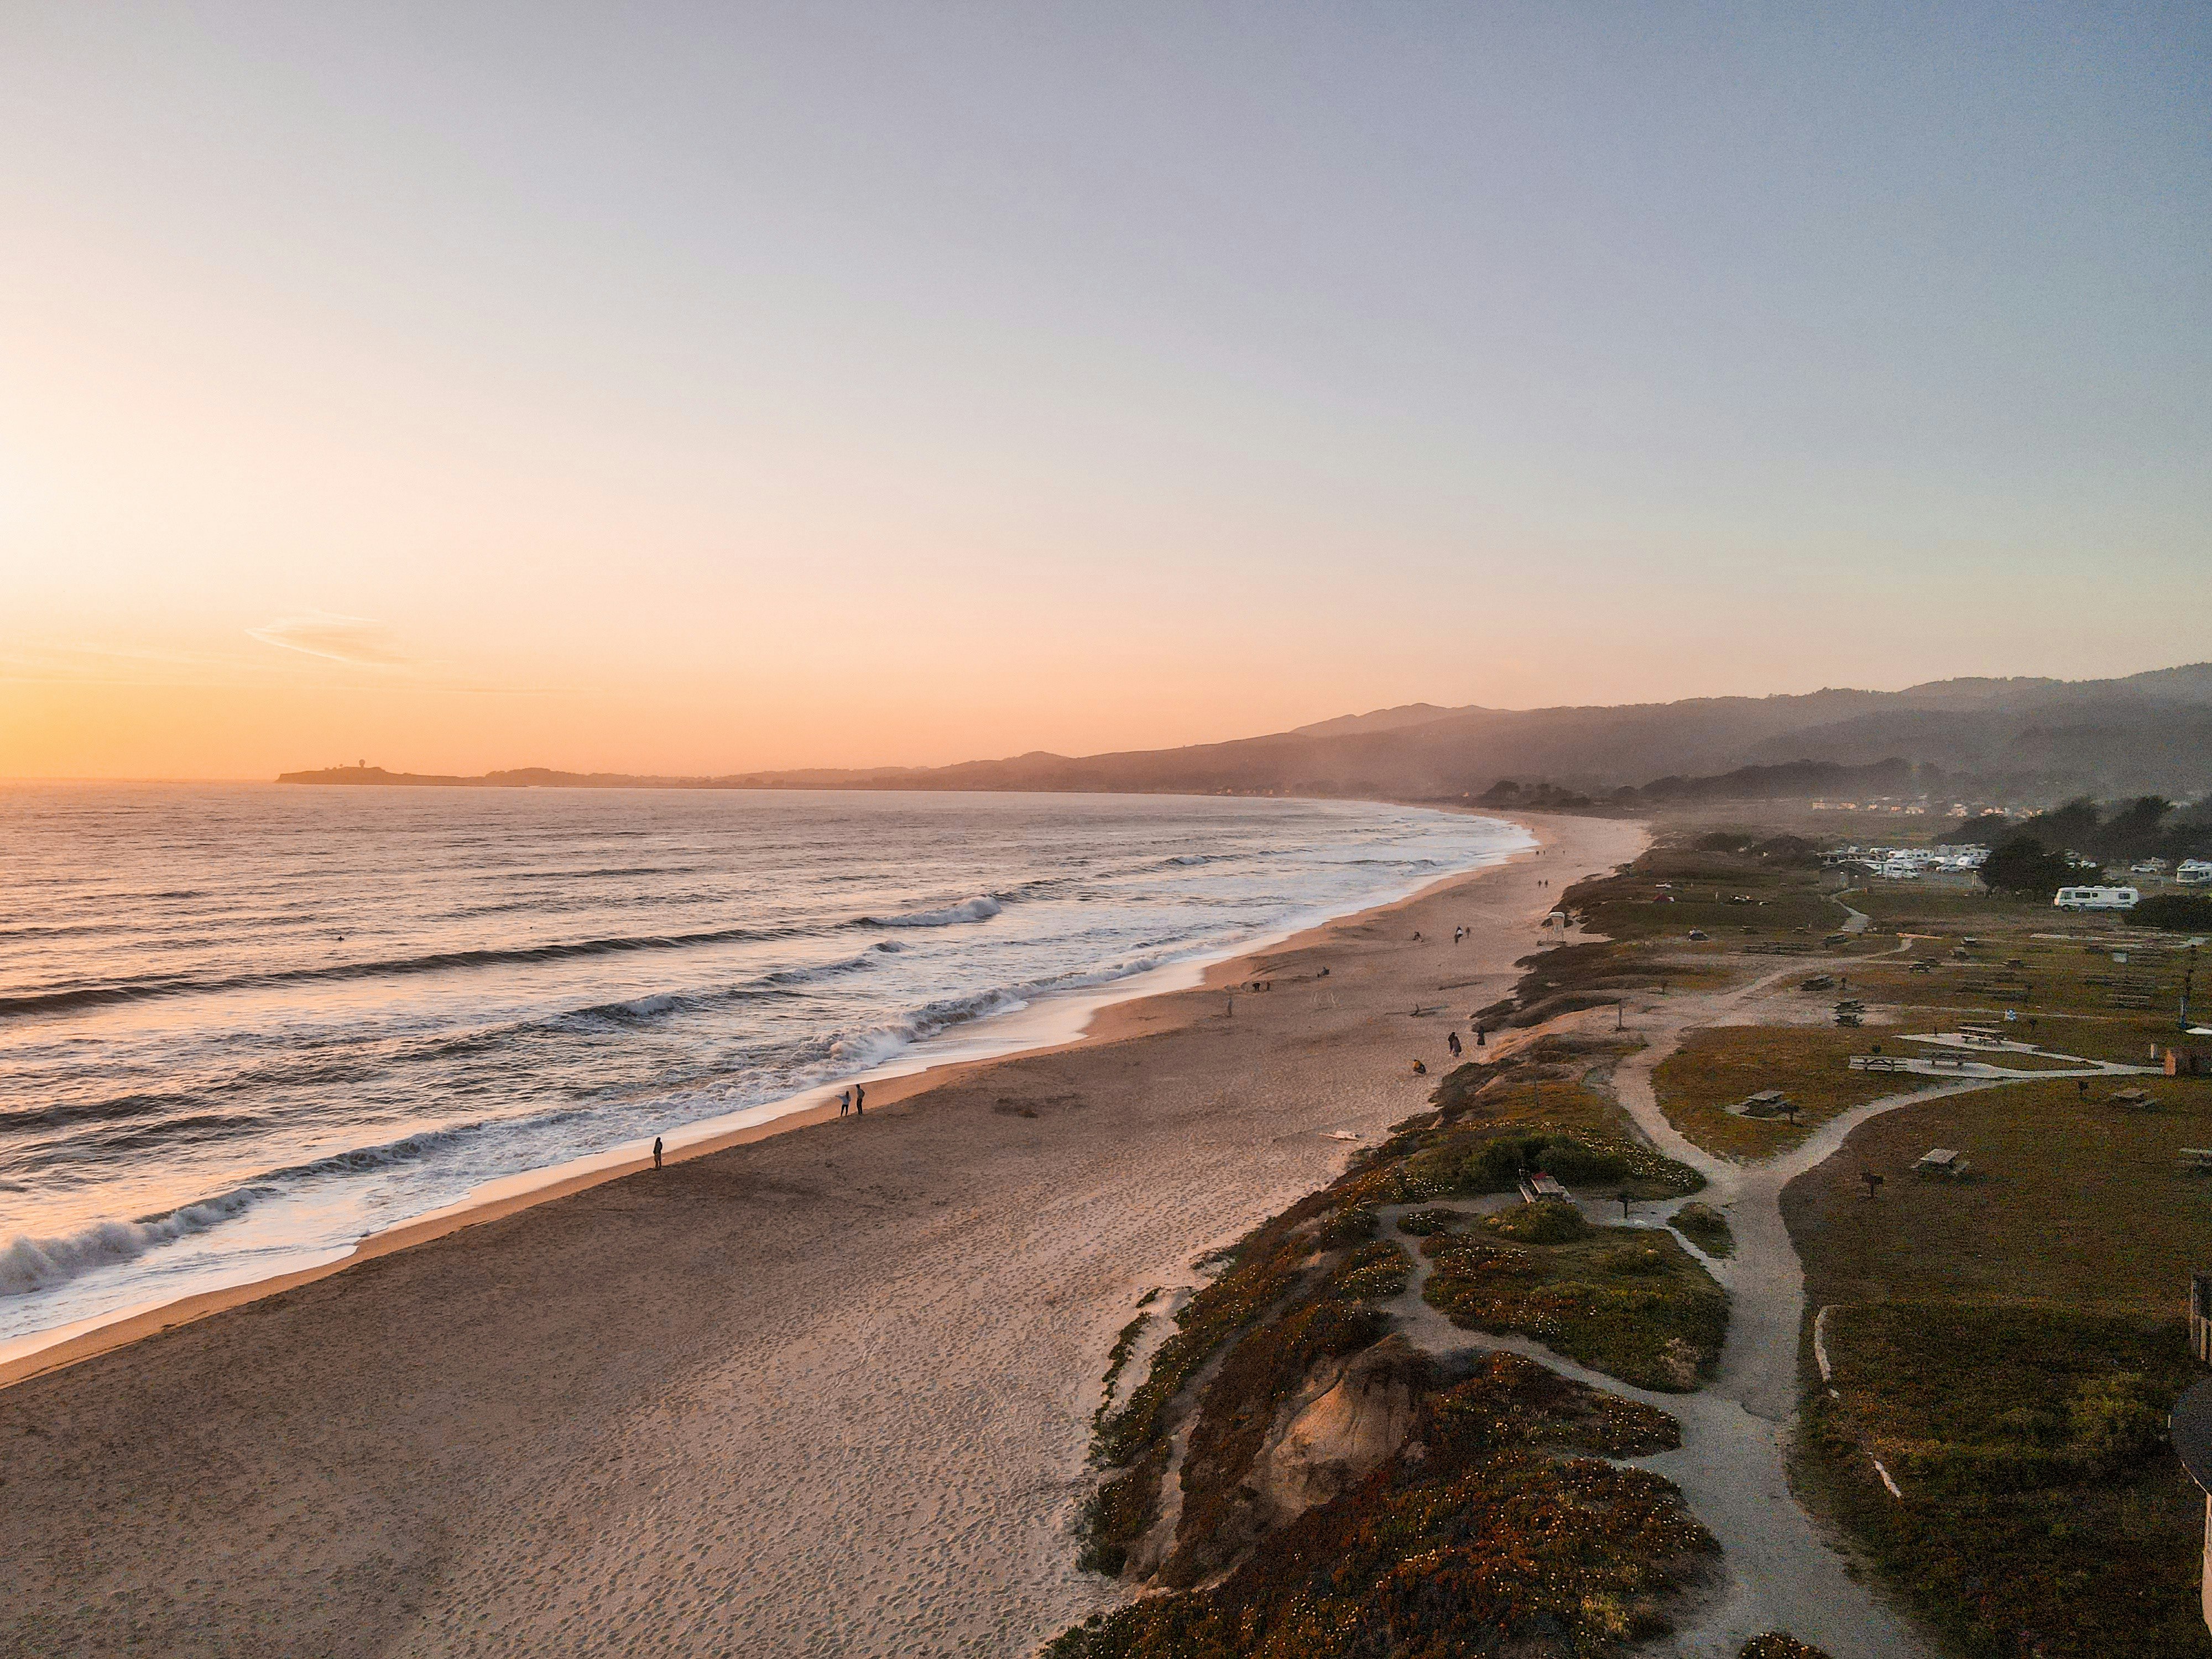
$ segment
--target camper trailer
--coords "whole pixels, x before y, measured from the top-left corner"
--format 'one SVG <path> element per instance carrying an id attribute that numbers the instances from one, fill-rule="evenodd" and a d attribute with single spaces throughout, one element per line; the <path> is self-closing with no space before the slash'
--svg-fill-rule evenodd
<path id="1" fill-rule="evenodd" d="M 2057 892 L 2053 902 L 2056 907 L 2073 910 L 2122 910 L 2134 908 L 2139 902 L 2139 891 L 2134 887 L 2081 885 L 2061 887 Z"/>

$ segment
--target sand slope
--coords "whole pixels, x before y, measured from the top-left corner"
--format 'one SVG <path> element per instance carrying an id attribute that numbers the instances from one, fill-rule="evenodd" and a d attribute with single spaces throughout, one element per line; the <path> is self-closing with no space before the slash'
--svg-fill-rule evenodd
<path id="1" fill-rule="evenodd" d="M 1277 988 L 1237 1000 L 1196 990 L 1123 1010 L 1112 1040 L 972 1069 L 858 1122 L 827 1122 L 594 1188 L 349 1269 L 0 1391 L 0 1652 L 220 1654 L 1014 1654 L 1113 1598 L 1110 1586 L 1076 1571 L 1067 1537 L 1103 1355 L 1144 1287 L 1188 1278 L 1191 1258 L 1334 1176 L 1347 1150 L 1327 1131 L 1376 1132 L 1419 1108 L 1443 1062 L 1447 1018 L 1409 1018 L 1416 1000 L 1464 1013 L 1502 994 L 1559 888 L 1640 848 L 1637 825 L 1538 820 L 1547 852 L 1269 955 Z"/>

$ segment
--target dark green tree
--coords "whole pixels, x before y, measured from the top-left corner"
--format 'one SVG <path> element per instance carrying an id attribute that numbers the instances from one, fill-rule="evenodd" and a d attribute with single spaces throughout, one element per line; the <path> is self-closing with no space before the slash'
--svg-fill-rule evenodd
<path id="1" fill-rule="evenodd" d="M 2010 830 L 2010 822 L 2002 812 L 1984 812 L 1939 835 L 1939 844 L 1996 846 Z"/>
<path id="2" fill-rule="evenodd" d="M 2152 855 L 2160 850 L 2164 820 L 2173 811 L 2173 804 L 2161 796 L 2146 795 L 2130 802 L 2102 826 L 2097 850 L 2104 855 L 2118 859 L 2131 859 Z"/>
<path id="3" fill-rule="evenodd" d="M 2037 836 L 2023 833 L 2015 835 L 1994 849 L 1979 872 L 1984 884 L 1993 890 L 2024 896 L 2049 898 L 2061 887 L 2084 880 L 2084 873 L 2075 870 L 2063 852 L 2049 851 Z"/>
<path id="4" fill-rule="evenodd" d="M 2034 836 L 2044 847 L 2074 849 L 2086 853 L 2098 836 L 2102 822 L 2094 800 L 2086 796 L 2076 798 L 2055 809 L 2031 815 L 2021 825 L 2022 831 Z"/>

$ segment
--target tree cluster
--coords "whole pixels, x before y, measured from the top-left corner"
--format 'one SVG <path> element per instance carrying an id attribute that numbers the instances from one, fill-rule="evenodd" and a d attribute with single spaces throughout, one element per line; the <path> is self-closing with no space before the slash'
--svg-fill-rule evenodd
<path id="1" fill-rule="evenodd" d="M 1998 848 L 2014 836 L 2027 836 L 2045 850 L 2075 852 L 2106 863 L 2118 863 L 2159 856 L 2172 861 L 2212 854 L 2212 801 L 2182 810 L 2161 796 L 2142 796 L 2118 805 L 2107 813 L 2087 796 L 2014 821 L 1997 813 L 1984 813 L 1945 832 L 1940 839 L 1946 844 L 1978 844 Z"/>

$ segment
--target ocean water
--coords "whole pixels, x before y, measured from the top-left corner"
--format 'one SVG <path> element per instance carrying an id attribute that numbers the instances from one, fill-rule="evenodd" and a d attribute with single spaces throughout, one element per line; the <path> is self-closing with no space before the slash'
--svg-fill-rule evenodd
<path id="1" fill-rule="evenodd" d="M 1316 921 L 1384 901 L 1527 845 L 1522 831 L 1485 819 L 1377 805 L 1219 799 L 648 791 L 509 791 L 30 785 L 0 787 L 0 1353 L 65 1326 L 331 1259 L 364 1236 L 461 1200 L 489 1183 L 796 1109 L 831 1085 L 1061 1036 L 1095 1003 Z"/>

